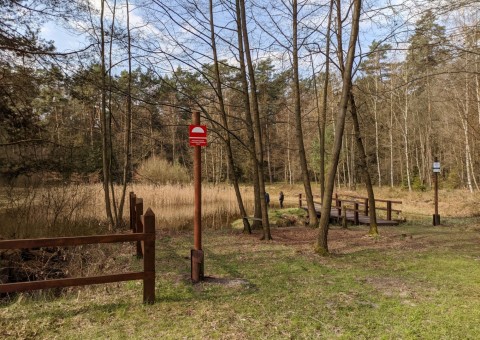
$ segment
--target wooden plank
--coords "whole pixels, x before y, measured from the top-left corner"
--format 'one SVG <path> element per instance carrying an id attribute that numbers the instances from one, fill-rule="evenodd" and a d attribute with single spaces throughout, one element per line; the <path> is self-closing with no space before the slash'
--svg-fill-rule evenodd
<path id="1" fill-rule="evenodd" d="M 342 203 L 342 204 L 345 203 L 349 203 L 354 204 L 356 203 L 364 205 L 363 204 L 365 203 L 353 200 L 339 199 Z"/>
<path id="2" fill-rule="evenodd" d="M 353 198 L 360 199 L 365 200 L 363 199 L 368 199 L 368 197 L 358 196 L 352 195 L 342 194 L 338 194 L 341 196 Z"/>
<path id="3" fill-rule="evenodd" d="M 387 211 L 388 209 L 385 207 L 375 207 L 376 211 L 377 210 Z M 401 210 L 395 209 L 391 209 L 392 213 L 393 212 L 401 213 L 403 211 Z"/>
<path id="4" fill-rule="evenodd" d="M 155 215 L 149 207 L 143 217 L 144 232 L 149 235 L 154 236 L 149 239 L 143 242 L 144 266 L 145 277 L 144 278 L 144 287 L 143 302 L 149 304 L 153 304 L 155 301 L 155 231 Z"/>
<path id="5" fill-rule="evenodd" d="M 134 192 L 130 192 L 129 195 L 129 216 L 130 222 L 129 220 L 130 229 L 133 233 L 135 226 L 135 221 L 136 221 L 134 205 L 135 205 L 136 197 L 135 193 Z"/>
<path id="6" fill-rule="evenodd" d="M 9 240 L 0 240 L 0 249 L 13 249 L 28 248 L 51 247 L 60 247 L 84 245 L 88 244 L 107 243 L 113 243 L 137 241 L 144 240 L 148 236 L 144 234 L 111 234 L 107 235 L 84 236 L 70 237 L 48 238 L 31 239 Z"/>
<path id="7" fill-rule="evenodd" d="M 151 275 L 151 273 L 137 272 L 132 272 L 128 273 L 98 276 L 94 277 L 72 278 L 58 279 L 39 281 L 0 284 L 0 293 L 19 292 L 42 289 L 89 285 L 96 284 L 101 284 L 124 281 L 137 280 L 145 279 L 146 275 Z"/>
<path id="8" fill-rule="evenodd" d="M 143 233 L 143 225 L 141 219 L 142 214 L 143 216 L 143 199 L 141 198 L 136 198 L 135 209 L 136 218 L 135 225 L 135 233 Z M 136 247 L 137 251 L 137 257 L 142 259 L 143 255 L 142 245 L 140 241 L 137 241 Z"/>
<path id="9" fill-rule="evenodd" d="M 370 217 L 368 216 L 358 214 L 358 212 L 363 212 L 359 209 L 355 209 L 346 207 L 342 207 L 342 210 L 346 210 L 346 219 L 350 222 L 357 223 L 355 216 L 356 211 L 358 215 L 358 224 L 370 225 Z M 395 226 L 400 223 L 396 220 L 385 220 L 377 218 L 377 226 Z M 335 207 L 331 207 L 330 218 L 335 219 L 337 220 L 341 218 L 341 212 Z M 321 214 L 320 210 L 316 210 L 318 218 Z M 308 207 L 300 207 L 306 211 L 308 211 Z M 320 209 L 320 207 L 316 207 L 316 209 Z"/>
<path id="10" fill-rule="evenodd" d="M 387 200 L 385 199 L 377 199 L 376 197 L 375 201 L 378 202 L 389 202 L 397 204 L 402 204 L 402 201 Z"/>

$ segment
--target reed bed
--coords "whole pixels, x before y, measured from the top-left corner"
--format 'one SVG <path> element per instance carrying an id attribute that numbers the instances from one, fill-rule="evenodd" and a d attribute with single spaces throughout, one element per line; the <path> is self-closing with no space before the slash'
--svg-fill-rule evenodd
<path id="1" fill-rule="evenodd" d="M 52 186 L 35 183 L 27 183 L 21 187 L 5 187 L 0 192 L 0 237 L 13 238 L 85 235 L 108 232 L 104 203 L 102 184 L 73 184 L 63 183 Z M 150 208 L 156 213 L 156 224 L 158 229 L 169 230 L 189 230 L 193 224 L 193 212 L 194 188 L 192 184 L 169 184 L 163 185 L 133 184 L 127 188 L 127 192 L 133 191 L 144 200 L 144 209 Z M 240 217 L 234 189 L 229 185 L 212 185 L 204 184 L 202 188 L 202 225 L 206 228 L 220 229 L 229 227 L 232 221 Z M 403 200 L 403 205 L 394 205 L 394 209 L 403 210 L 402 216 L 409 220 L 425 218 L 433 213 L 433 191 L 422 192 L 418 191 L 409 192 L 398 188 L 375 188 L 376 198 Z M 441 217 L 467 217 L 480 215 L 480 192 L 471 193 L 464 190 L 439 190 L 439 209 Z M 287 206 L 297 206 L 299 193 L 303 191 L 300 185 L 289 185 L 275 184 L 267 187 L 271 200 L 270 206 L 274 209 L 278 207 L 278 193 L 282 190 L 285 194 L 285 202 Z M 253 215 L 253 187 L 243 185 L 241 192 L 248 215 Z M 339 193 L 365 196 L 366 192 L 362 187 L 355 191 L 340 189 Z M 123 216 L 124 220 L 128 221 L 128 198 L 126 199 Z M 117 202 L 122 187 L 115 188 Z"/>
<path id="2" fill-rule="evenodd" d="M 99 218 L 97 197 L 101 194 L 101 187 L 75 184 L 63 184 L 54 186 L 30 185 L 22 187 L 5 187 L 0 197 L 0 236 L 8 238 L 20 238 L 54 236 L 70 236 L 84 234 L 100 233 L 105 227 L 105 222 L 103 218 Z"/>
<path id="3" fill-rule="evenodd" d="M 63 184 L 54 186 L 31 185 L 20 187 L 11 187 L 3 189 L 0 199 L 0 237 L 11 238 L 42 237 L 49 236 L 71 236 L 106 232 L 108 228 L 104 204 L 103 188 L 101 184 Z M 193 224 L 193 217 L 194 189 L 193 185 L 157 185 L 135 184 L 128 187 L 128 192 L 133 191 L 144 200 L 144 206 L 145 210 L 149 207 L 155 212 L 157 229 L 167 229 L 182 230 L 192 228 Z M 231 222 L 239 216 L 238 206 L 233 188 L 227 185 L 204 185 L 202 189 L 202 223 L 207 228 L 224 228 L 229 226 Z M 242 187 L 242 193 L 247 211 L 253 211 L 253 189 L 249 187 Z M 127 196 L 123 214 L 124 220 L 128 221 L 128 198 Z M 121 187 L 117 186 L 115 190 L 117 203 Z"/>
<path id="4" fill-rule="evenodd" d="M 151 207 L 156 215 L 157 229 L 179 229 L 181 230 L 192 228 L 193 222 L 194 187 L 190 184 L 186 185 L 171 185 L 171 184 L 160 186 L 137 184 L 132 187 L 133 191 L 144 200 L 144 207 Z M 233 220 L 239 217 L 239 211 L 235 193 L 233 187 L 226 185 L 204 185 L 202 188 L 202 225 L 208 228 L 212 228 L 219 229 L 228 227 Z M 242 187 L 241 191 L 247 211 L 253 210 L 253 189 L 249 187 Z"/>

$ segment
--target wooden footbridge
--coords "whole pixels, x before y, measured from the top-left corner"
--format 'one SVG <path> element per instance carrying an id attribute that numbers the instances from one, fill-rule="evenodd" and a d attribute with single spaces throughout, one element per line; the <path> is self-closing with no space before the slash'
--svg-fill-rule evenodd
<path id="1" fill-rule="evenodd" d="M 361 224 L 370 225 L 369 207 L 369 201 L 368 197 L 355 196 L 335 193 L 332 199 L 332 207 L 330 213 L 330 220 L 337 221 L 341 221 L 343 217 L 347 221 L 357 225 Z M 399 209 L 392 209 L 393 204 L 397 205 L 402 204 L 402 201 L 398 201 L 381 199 L 375 199 L 375 205 L 376 211 L 381 211 L 386 218 L 380 218 L 377 214 L 377 226 L 397 226 L 401 220 L 398 218 L 402 211 Z M 320 217 L 322 204 L 314 200 L 317 217 Z M 302 194 L 299 194 L 299 207 L 307 211 L 308 213 L 308 208 L 302 204 Z M 392 218 L 395 213 L 397 217 L 396 219 Z M 319 198 L 319 196 L 315 194 L 314 198 Z"/>

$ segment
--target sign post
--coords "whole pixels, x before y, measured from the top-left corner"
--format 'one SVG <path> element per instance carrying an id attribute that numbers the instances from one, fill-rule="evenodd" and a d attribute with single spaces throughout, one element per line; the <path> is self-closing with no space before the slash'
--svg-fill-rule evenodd
<path id="1" fill-rule="evenodd" d="M 190 125 L 189 132 L 189 137 L 190 145 L 194 147 L 194 227 L 194 247 L 191 251 L 191 279 L 193 283 L 197 283 L 203 280 L 204 276 L 204 254 L 202 249 L 201 234 L 201 147 L 207 145 L 207 131 L 206 126 L 200 126 L 200 116 L 199 112 L 193 112 L 192 117 L 193 125 Z"/>
<path id="2" fill-rule="evenodd" d="M 441 225 L 440 224 L 440 216 L 438 212 L 438 173 L 440 173 L 440 161 L 439 163 L 437 157 L 435 157 L 435 160 L 433 164 L 434 182 L 434 189 L 435 193 L 434 194 L 435 212 L 433 216 L 433 226 Z"/>

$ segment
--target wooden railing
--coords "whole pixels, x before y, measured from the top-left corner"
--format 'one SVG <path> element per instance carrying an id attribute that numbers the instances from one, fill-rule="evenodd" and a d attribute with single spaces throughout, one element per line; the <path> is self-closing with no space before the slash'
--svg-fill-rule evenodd
<path id="1" fill-rule="evenodd" d="M 356 196 L 352 195 L 342 194 L 335 193 L 332 199 L 332 204 L 331 209 L 338 209 L 338 217 L 342 217 L 342 211 L 353 211 L 354 215 L 354 223 L 357 224 L 359 223 L 359 214 L 363 214 L 365 216 L 369 216 L 369 201 L 368 197 Z M 386 220 L 390 221 L 394 220 L 392 218 L 393 213 L 401 214 L 402 210 L 398 209 L 393 209 L 393 204 L 402 204 L 402 201 L 379 199 L 375 198 L 375 210 L 386 211 Z M 298 194 L 299 200 L 299 207 L 302 207 L 302 193 Z M 376 203 L 385 203 L 385 206 L 380 206 Z M 314 198 L 320 198 L 320 195 L 314 195 Z M 313 201 L 317 204 L 321 204 L 321 201 Z M 348 198 L 339 198 L 342 196 Z"/>
<path id="2" fill-rule="evenodd" d="M 49 247 L 63 247 L 106 243 L 137 242 L 137 254 L 143 255 L 143 271 L 88 277 L 55 279 L 40 281 L 18 282 L 0 284 L 0 293 L 6 293 L 19 292 L 42 289 L 99 284 L 133 280 L 143 280 L 143 302 L 151 304 L 155 302 L 155 216 L 150 207 L 143 216 L 143 201 L 135 197 L 135 203 L 141 202 L 141 205 L 136 204 L 130 207 L 130 227 L 135 231 L 130 234 L 118 234 L 87 236 L 32 239 L 4 240 L 0 241 L 0 249 L 15 249 Z M 135 196 L 133 193 L 130 193 L 130 197 Z M 135 221 L 134 225 L 131 221 Z"/>

